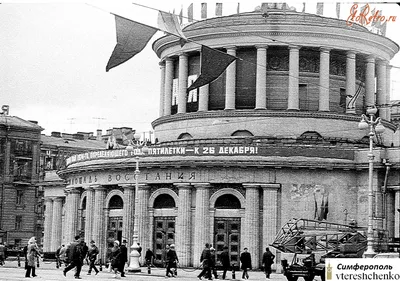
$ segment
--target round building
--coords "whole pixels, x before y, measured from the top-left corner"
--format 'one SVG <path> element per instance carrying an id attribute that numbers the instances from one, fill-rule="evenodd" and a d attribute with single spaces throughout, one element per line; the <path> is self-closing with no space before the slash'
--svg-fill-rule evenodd
<path id="1" fill-rule="evenodd" d="M 71 156 L 59 175 L 67 181 L 65 189 L 52 193 L 53 198 L 64 197 L 61 241 L 70 242 L 77 233 L 82 233 L 87 241 L 96 240 L 104 260 L 109 244 L 115 239 L 126 239 L 131 246 L 136 211 L 139 242 L 145 251 L 149 247 L 156 255 L 155 263 L 161 264 L 166 245 L 175 243 L 181 266 L 198 266 L 204 243 L 211 243 L 219 254 L 224 246 L 228 246 L 232 262 L 237 262 L 242 249 L 247 246 L 252 256 L 253 269 L 260 266 L 263 251 L 273 240 L 281 225 L 291 218 L 319 219 L 346 224 L 354 218 L 360 226 L 368 226 L 368 131 L 357 130 L 360 118 L 369 106 L 378 105 L 378 114 L 387 130 L 375 140 L 373 185 L 376 191 L 374 229 L 386 229 L 388 238 L 399 237 L 398 190 L 393 183 L 398 176 L 398 134 L 390 116 L 390 74 L 389 60 L 399 51 L 399 46 L 388 38 L 372 33 L 359 24 L 348 25 L 344 20 L 270 8 L 267 16 L 259 11 L 203 20 L 186 26 L 183 31 L 189 40 L 182 48 L 179 39 L 168 34 L 153 42 L 153 49 L 161 61 L 160 116 L 152 123 L 157 141 L 145 155 L 136 156 L 134 152 L 123 149 L 98 151 Z M 238 58 L 214 82 L 187 93 L 187 87 L 200 76 L 201 44 Z M 141 174 L 135 173 L 137 160 Z M 45 231 L 45 239 L 55 239 Z M 135 195 L 136 176 L 139 187 Z M 385 195 L 379 191 L 385 184 Z M 387 163 L 391 163 L 391 170 L 387 171 Z"/>

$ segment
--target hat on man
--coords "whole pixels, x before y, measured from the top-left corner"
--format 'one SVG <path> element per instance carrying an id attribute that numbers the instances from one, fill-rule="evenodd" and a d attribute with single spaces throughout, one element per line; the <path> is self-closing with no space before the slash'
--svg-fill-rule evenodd
<path id="1" fill-rule="evenodd" d="M 215 251 L 215 248 L 211 247 L 210 250 L 211 251 Z"/>
<path id="2" fill-rule="evenodd" d="M 175 246 L 176 245 L 172 244 L 171 243 L 170 248 L 175 248 Z"/>
<path id="3" fill-rule="evenodd" d="M 125 239 L 121 242 L 123 243 L 127 243 L 127 240 Z"/>
<path id="4" fill-rule="evenodd" d="M 119 243 L 120 244 L 118 240 L 116 240 L 115 239 L 114 244 L 117 244 L 119 247 Z"/>
<path id="5" fill-rule="evenodd" d="M 92 239 L 90 243 L 95 244 L 95 241 L 93 240 Z"/>

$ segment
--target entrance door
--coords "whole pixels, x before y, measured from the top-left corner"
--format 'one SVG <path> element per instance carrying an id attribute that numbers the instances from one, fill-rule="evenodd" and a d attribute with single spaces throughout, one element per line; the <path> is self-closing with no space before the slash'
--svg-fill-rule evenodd
<path id="1" fill-rule="evenodd" d="M 121 217 L 110 217 L 109 220 L 107 232 L 107 246 L 112 249 L 114 241 L 117 240 L 121 243 L 122 241 L 122 234 L 123 222 L 123 218 Z"/>
<path id="2" fill-rule="evenodd" d="M 227 246 L 230 255 L 231 265 L 233 262 L 237 266 L 239 266 L 240 242 L 240 218 L 215 218 L 214 223 L 215 234 L 214 239 L 214 243 L 217 255 L 217 260 L 219 260 L 220 255 L 222 252 L 224 246 Z"/>
<path id="3" fill-rule="evenodd" d="M 154 247 L 153 251 L 155 256 L 154 264 L 158 266 L 162 266 L 165 259 L 165 250 L 167 245 L 174 244 L 175 238 L 175 217 L 154 217 Z"/>

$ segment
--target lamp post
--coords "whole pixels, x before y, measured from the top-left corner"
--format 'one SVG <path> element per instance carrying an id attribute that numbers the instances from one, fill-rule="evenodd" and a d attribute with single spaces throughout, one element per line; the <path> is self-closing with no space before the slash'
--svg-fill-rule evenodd
<path id="1" fill-rule="evenodd" d="M 369 120 L 366 115 L 362 115 L 360 123 L 358 125 L 359 129 L 364 130 L 369 128 L 369 151 L 368 155 L 369 165 L 368 193 L 368 220 L 367 243 L 367 250 L 364 254 L 364 257 L 368 258 L 372 258 L 376 254 L 373 248 L 374 241 L 373 230 L 374 204 L 373 175 L 373 163 L 374 159 L 373 148 L 373 140 L 374 136 L 378 135 L 383 133 L 385 129 L 381 122 L 381 118 L 379 117 L 374 120 L 377 111 L 376 107 L 371 107 L 367 109 L 367 115 L 369 115 Z"/>
<path id="2" fill-rule="evenodd" d="M 139 155 L 147 154 L 148 148 L 144 145 L 143 147 L 140 143 L 140 134 L 135 133 L 134 136 L 135 142 L 131 141 L 126 148 L 130 152 L 134 152 L 136 164 L 136 168 L 134 172 L 135 178 L 135 189 L 134 200 L 135 204 L 134 215 L 133 238 L 133 242 L 131 246 L 130 259 L 129 267 L 127 268 L 128 272 L 141 272 L 139 261 L 140 254 L 138 251 L 139 247 L 138 242 L 138 186 L 139 188 L 138 178 L 140 173 L 139 166 L 139 159 L 140 161 Z"/>

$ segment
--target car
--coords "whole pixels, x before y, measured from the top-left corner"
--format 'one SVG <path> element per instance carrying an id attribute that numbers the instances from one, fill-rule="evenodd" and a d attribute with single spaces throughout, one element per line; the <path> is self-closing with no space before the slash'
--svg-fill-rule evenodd
<path id="1" fill-rule="evenodd" d="M 372 258 L 400 258 L 400 256 L 398 252 L 391 252 L 389 253 L 379 253 Z"/>

